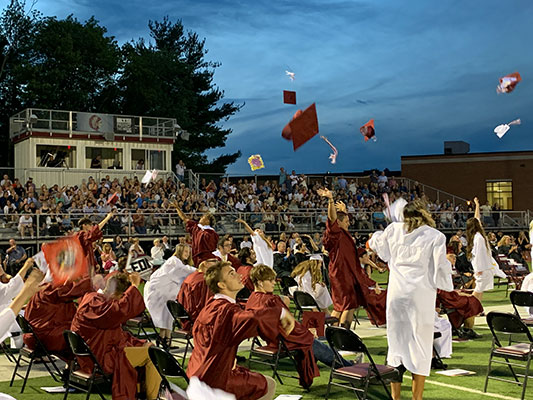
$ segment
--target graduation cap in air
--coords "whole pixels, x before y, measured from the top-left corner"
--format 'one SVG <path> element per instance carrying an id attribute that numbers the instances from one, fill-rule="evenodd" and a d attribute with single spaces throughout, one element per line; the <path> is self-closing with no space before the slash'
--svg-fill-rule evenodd
<path id="1" fill-rule="evenodd" d="M 318 122 L 316 108 L 316 104 L 314 103 L 304 111 L 298 110 L 294 115 L 292 119 L 282 130 L 282 137 L 293 142 L 293 149 L 296 150 L 319 132 Z"/>
<path id="2" fill-rule="evenodd" d="M 494 129 L 494 133 L 501 139 L 507 132 L 510 128 L 511 125 L 518 125 L 522 124 L 520 119 L 516 119 L 506 124 L 502 124 L 498 126 Z"/>
<path id="3" fill-rule="evenodd" d="M 374 123 L 374 119 L 370 119 L 367 123 L 362 126 L 361 125 L 360 131 L 363 136 L 364 136 L 364 140 L 367 141 L 371 139 L 376 142 Z"/>
<path id="4" fill-rule="evenodd" d="M 499 84 L 497 87 L 497 93 L 509 93 L 513 91 L 518 83 L 522 80 L 521 76 L 518 72 L 514 72 L 514 73 L 509 74 L 500 78 L 499 80 Z"/>
<path id="5" fill-rule="evenodd" d="M 77 236 L 69 236 L 69 237 L 57 240 L 57 241 L 43 244 L 42 247 L 43 254 L 50 271 L 54 285 L 60 285 L 64 283 L 68 280 L 74 280 L 87 274 L 89 266 L 79 239 Z"/>
<path id="6" fill-rule="evenodd" d="M 258 169 L 264 168 L 265 166 L 263 161 L 261 155 L 257 154 L 255 155 L 253 155 L 248 158 L 248 162 L 250 166 L 252 171 L 254 171 Z"/>
<path id="7" fill-rule="evenodd" d="M 294 91 L 288 91 L 284 90 L 283 93 L 283 100 L 284 104 L 296 104 L 296 92 Z"/>

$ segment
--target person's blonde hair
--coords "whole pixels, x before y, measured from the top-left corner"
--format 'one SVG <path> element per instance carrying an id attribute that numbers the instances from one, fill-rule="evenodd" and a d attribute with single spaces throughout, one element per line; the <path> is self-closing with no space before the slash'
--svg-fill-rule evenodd
<path id="1" fill-rule="evenodd" d="M 112 251 L 112 247 L 109 243 L 105 243 L 102 248 L 102 251 L 107 254 L 111 252 Z"/>
<path id="2" fill-rule="evenodd" d="M 510 237 L 509 235 L 506 235 L 502 236 L 502 237 L 497 244 L 498 247 L 503 246 L 507 245 L 506 244 L 506 240 L 509 239 L 510 241 Z"/>
<path id="3" fill-rule="evenodd" d="M 294 269 L 290 275 L 294 278 L 299 277 L 303 277 L 308 270 L 311 275 L 311 285 L 313 290 L 315 290 L 316 284 L 320 284 L 323 280 L 321 267 L 322 265 L 322 260 L 307 260 L 298 264 Z"/>
<path id="4" fill-rule="evenodd" d="M 252 282 L 256 287 L 259 281 L 263 281 L 272 280 L 276 278 L 276 272 L 270 267 L 266 265 L 262 264 L 258 264 L 251 269 L 249 275 Z"/>
<path id="5" fill-rule="evenodd" d="M 418 200 L 414 200 L 407 204 L 403 210 L 404 222 L 407 229 L 407 234 L 424 225 L 426 225 L 435 228 L 436 224 L 431 215 L 427 209 L 425 202 Z"/>
<path id="6" fill-rule="evenodd" d="M 153 240 L 153 244 L 156 245 L 159 243 L 160 243 L 161 240 L 158 238 L 157 238 Z"/>
<path id="7" fill-rule="evenodd" d="M 182 261 L 184 264 L 192 266 L 193 264 L 192 255 L 192 251 L 191 247 L 187 244 L 183 244 L 181 243 L 177 245 L 176 245 L 174 254 L 173 255 Z M 186 248 L 189 248 L 189 257 L 186 259 L 183 258 L 183 253 Z"/>

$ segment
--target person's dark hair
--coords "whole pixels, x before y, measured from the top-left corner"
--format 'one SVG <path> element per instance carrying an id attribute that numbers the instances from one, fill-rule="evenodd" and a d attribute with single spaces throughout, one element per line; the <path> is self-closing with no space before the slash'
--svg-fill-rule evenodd
<path id="1" fill-rule="evenodd" d="M 222 261 L 220 261 L 215 264 L 209 267 L 204 274 L 204 278 L 206 283 L 208 287 L 212 293 L 216 294 L 220 292 L 220 288 L 217 284 L 222 281 L 222 269 L 226 266 L 231 266 L 231 263 Z"/>
<path id="2" fill-rule="evenodd" d="M 266 265 L 262 264 L 255 265 L 250 271 L 250 278 L 253 284 L 256 285 L 261 281 L 271 280 L 276 278 L 276 273 L 273 269 Z"/>
<path id="3" fill-rule="evenodd" d="M 226 236 L 221 237 L 218 241 L 217 246 L 218 247 L 223 247 L 225 242 L 229 240 Z"/>
<path id="4" fill-rule="evenodd" d="M 124 272 L 127 264 L 127 257 L 125 256 L 121 257 L 120 257 L 117 262 L 117 267 L 120 272 Z"/>
<path id="5" fill-rule="evenodd" d="M 247 264 L 247 260 L 251 257 L 251 249 L 248 247 L 244 247 L 239 251 L 238 256 L 239 261 L 244 265 Z"/>
<path id="6" fill-rule="evenodd" d="M 474 238 L 476 233 L 480 233 L 484 238 L 487 250 L 490 251 L 490 245 L 484 230 L 480 222 L 477 218 L 473 217 L 468 219 L 466 223 L 466 231 L 467 247 L 466 252 L 468 260 L 471 260 L 472 255 L 472 251 L 474 244 Z"/>
<path id="7" fill-rule="evenodd" d="M 431 227 L 435 227 L 436 225 L 431 215 L 427 209 L 425 202 L 418 200 L 414 200 L 406 205 L 403 211 L 404 221 L 407 228 L 407 234 L 422 226 L 427 225 Z"/>
<path id="8" fill-rule="evenodd" d="M 121 295 L 131 286 L 131 282 L 130 281 L 127 273 L 123 273 L 121 272 L 110 277 L 107 283 L 108 287 L 113 284 L 114 281 L 116 286 L 113 294 L 117 295 Z"/>
<path id="9" fill-rule="evenodd" d="M 80 229 L 83 225 L 88 224 L 93 225 L 93 223 L 89 218 L 85 217 L 83 218 L 81 218 L 78 222 L 78 227 L 80 227 Z"/>

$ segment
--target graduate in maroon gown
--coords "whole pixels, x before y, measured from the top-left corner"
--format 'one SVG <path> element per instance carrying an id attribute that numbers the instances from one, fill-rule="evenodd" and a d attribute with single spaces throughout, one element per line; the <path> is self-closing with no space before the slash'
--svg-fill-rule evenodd
<path id="1" fill-rule="evenodd" d="M 211 213 L 207 213 L 202 216 L 198 222 L 188 218 L 178 206 L 174 204 L 175 207 L 179 216 L 186 225 L 187 232 L 191 235 L 192 241 L 192 255 L 194 264 L 197 268 L 202 260 L 205 259 L 207 253 L 211 254 L 217 250 L 217 246 L 219 239 L 219 235 L 214 231 L 215 218 Z"/>
<path id="2" fill-rule="evenodd" d="M 436 299 L 437 307 L 443 306 L 452 312 L 447 314 L 449 321 L 454 329 L 459 330 L 464 323 L 464 336 L 472 339 L 481 337 L 473 331 L 475 317 L 483 312 L 483 307 L 480 301 L 474 296 L 463 294 L 457 291 L 448 292 L 439 289 L 437 292 L 437 297 Z"/>
<path id="3" fill-rule="evenodd" d="M 214 253 L 217 257 L 219 257 L 221 261 L 226 261 L 230 262 L 235 270 L 236 270 L 242 265 L 240 260 L 234 256 L 230 253 L 232 246 L 232 240 L 227 236 L 223 236 L 225 237 L 220 238 L 218 242 L 217 249 Z"/>
<path id="4" fill-rule="evenodd" d="M 219 261 L 219 258 L 212 254 L 204 253 L 200 259 L 200 263 L 196 271 L 186 277 L 181 286 L 176 299 L 185 309 L 193 322 L 184 321 L 182 326 L 183 330 L 190 331 L 194 322 L 207 302 L 213 295 L 210 291 L 204 279 L 204 272 L 212 265 Z"/>
<path id="5" fill-rule="evenodd" d="M 206 271 L 205 278 L 210 290 L 215 293 L 198 317 L 193 327 L 194 349 L 188 364 L 187 373 L 189 377 L 197 376 L 201 380 L 213 388 L 218 388 L 235 395 L 238 400 L 272 399 L 275 392 L 275 383 L 273 379 L 251 371 L 236 364 L 236 354 L 240 343 L 244 340 L 258 335 L 261 330 L 280 323 L 287 336 L 293 331 L 295 321 L 293 317 L 281 307 L 256 311 L 245 311 L 237 304 L 235 299 L 237 294 L 243 287 L 240 276 L 233 268 L 230 263 L 221 261 L 212 266 Z"/>
<path id="6" fill-rule="evenodd" d="M 57 286 L 52 283 L 47 283 L 43 285 L 41 290 L 32 297 L 26 307 L 24 316 L 31 325 L 35 333 L 41 342 L 46 346 L 48 350 L 57 353 L 63 353 L 68 356 L 68 346 L 64 339 L 63 334 L 64 330 L 69 330 L 77 308 L 74 300 L 78 299 L 88 292 L 92 291 L 92 285 L 90 277 L 86 277 L 74 282 L 68 281 L 64 284 Z M 25 334 L 23 338 L 25 344 L 31 349 L 35 349 L 35 340 L 31 334 Z"/>
<path id="7" fill-rule="evenodd" d="M 81 301 L 71 325 L 71 330 L 79 334 L 89 345 L 105 372 L 113 374 L 112 395 L 113 400 L 131 400 L 136 399 L 137 391 L 137 373 L 135 367 L 143 366 L 145 370 L 145 381 L 147 398 L 151 400 L 157 398 L 160 382 L 160 376 L 148 357 L 148 349 L 146 341 L 137 339 L 127 332 L 123 330 L 122 325 L 132 318 L 137 316 L 145 310 L 145 306 L 142 295 L 138 289 L 141 279 L 139 273 L 128 274 L 118 274 L 108 279 L 103 293 L 94 292 L 86 294 Z M 79 358 L 78 361 L 82 370 L 90 373 L 93 367 L 92 362 L 86 358 Z"/>
<path id="8" fill-rule="evenodd" d="M 289 335 L 285 335 L 279 323 L 271 325 L 260 330 L 260 336 L 267 341 L 269 347 L 277 351 L 278 345 L 279 337 L 282 336 L 289 350 L 298 350 L 295 355 L 301 386 L 307 389 L 312 385 L 314 378 L 320 375 L 313 351 L 314 337 L 312 333 L 300 323 L 296 322 L 295 327 Z M 250 275 L 255 288 L 254 292 L 250 296 L 246 304 L 246 310 L 260 310 L 267 309 L 278 310 L 285 309 L 288 313 L 290 311 L 286 303 L 282 300 L 280 296 L 272 294 L 276 283 L 276 272 L 271 268 L 263 264 L 259 264 L 252 268 Z"/>
<path id="9" fill-rule="evenodd" d="M 94 224 L 89 218 L 85 217 L 79 220 L 78 224 L 80 231 L 76 233 L 79 239 L 84 252 L 87 258 L 89 266 L 93 268 L 97 267 L 97 263 L 94 254 L 94 250 L 93 243 L 101 239 L 103 235 L 102 231 L 101 231 L 108 221 L 113 217 L 113 213 L 111 212 L 106 215 L 106 217 L 98 224 Z"/>
<path id="10" fill-rule="evenodd" d="M 245 286 L 251 293 L 254 289 L 254 285 L 250 278 L 250 272 L 256 262 L 256 255 L 254 250 L 247 247 L 243 247 L 239 252 L 238 257 L 241 265 L 235 270 L 242 276 L 242 282 Z"/>
<path id="11" fill-rule="evenodd" d="M 385 310 L 386 304 L 386 293 L 380 289 L 376 282 L 369 278 L 361 267 L 354 240 L 348 231 L 349 219 L 345 205 L 341 202 L 335 204 L 332 193 L 327 189 L 321 189 L 317 192 L 322 196 L 328 198 L 328 217 L 324 239 L 324 246 L 329 253 L 330 260 L 329 269 L 329 275 L 331 287 L 331 292 L 334 308 L 332 315 L 339 318 L 341 325 L 349 328 L 353 319 L 354 310 L 361 306 L 365 308 L 371 320 L 379 326 L 386 322 Z"/>

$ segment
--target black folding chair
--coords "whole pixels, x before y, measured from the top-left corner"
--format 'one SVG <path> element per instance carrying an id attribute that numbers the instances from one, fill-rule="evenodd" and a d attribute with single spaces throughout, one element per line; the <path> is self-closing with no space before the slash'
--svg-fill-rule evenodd
<path id="1" fill-rule="evenodd" d="M 153 346 L 148 349 L 149 356 L 152 362 L 161 376 L 162 382 L 161 380 L 160 392 L 166 389 L 172 391 L 170 383 L 166 377 L 183 377 L 188 385 L 189 379 L 184 370 L 172 355 L 166 350 Z"/>
<path id="2" fill-rule="evenodd" d="M 520 316 L 520 314 L 517 307 L 533 307 L 533 292 L 515 290 L 510 293 L 510 299 L 514 309 L 517 316 Z M 524 318 L 521 318 L 522 322 L 529 327 L 533 327 L 533 317 L 528 317 Z"/>
<path id="3" fill-rule="evenodd" d="M 125 325 L 126 329 L 132 333 L 135 337 L 142 339 L 146 339 L 150 341 L 154 341 L 155 339 L 156 344 L 164 347 L 167 345 L 161 339 L 155 326 L 150 316 L 146 310 L 145 310 L 138 316 L 128 320 Z"/>
<path id="4" fill-rule="evenodd" d="M 296 379 L 300 378 L 297 376 L 283 374 L 278 372 L 279 362 L 282 359 L 290 359 L 296 370 L 297 366 L 294 356 L 295 351 L 290 351 L 282 337 L 280 335 L 277 349 L 270 346 L 263 346 L 257 337 L 253 338 L 248 360 L 248 366 L 250 367 L 252 363 L 260 364 L 270 366 L 273 371 L 273 378 L 279 380 L 280 384 L 284 384 L 280 376 L 280 375 Z"/>
<path id="5" fill-rule="evenodd" d="M 20 327 L 23 334 L 29 334 L 33 336 L 35 344 L 35 349 L 30 349 L 26 346 L 23 346 L 20 350 L 10 383 L 10 387 L 12 386 L 16 375 L 24 380 L 20 393 L 23 393 L 31 370 L 33 365 L 36 361 L 41 360 L 51 377 L 57 382 L 62 382 L 62 375 L 61 371 L 57 365 L 56 360 L 52 354 L 35 333 L 30 323 L 22 316 L 18 315 L 16 319 L 18 324 Z M 23 362 L 27 364 L 25 375 L 21 375 L 18 371 L 22 366 Z"/>
<path id="6" fill-rule="evenodd" d="M 304 311 L 321 311 L 321 310 L 315 298 L 309 293 L 296 290 L 293 294 L 293 298 L 297 311 L 298 315 L 297 319 L 302 319 Z M 325 321 L 326 325 L 335 324 L 339 322 L 338 318 L 330 316 L 326 316 Z"/>
<path id="7" fill-rule="evenodd" d="M 0 351 L 2 351 L 5 355 L 8 360 L 9 361 L 15 363 L 16 363 L 16 358 L 12 353 L 10 348 L 3 342 L 1 343 L 0 344 Z"/>
<path id="8" fill-rule="evenodd" d="M 492 346 L 484 388 L 486 393 L 489 379 L 497 380 L 515 384 L 522 387 L 522 392 L 521 399 L 524 400 L 528 378 L 533 378 L 529 374 L 531 361 L 533 357 L 533 337 L 527 326 L 522 322 L 519 316 L 509 313 L 493 312 L 489 312 L 487 316 L 487 323 L 492 333 L 493 337 Z M 494 363 L 507 365 L 514 379 L 512 380 L 496 376 L 490 376 L 493 362 Z M 512 366 L 525 369 L 525 374 L 520 374 L 516 373 Z M 528 341 L 521 341 L 513 340 L 513 335 L 524 338 Z M 509 360 L 526 362 L 523 364 L 516 363 Z M 496 360 L 493 358 L 503 358 L 505 361 Z M 502 345 L 503 342 L 507 342 L 507 346 Z M 519 377 L 523 378 L 523 382 L 519 380 Z M 502 338 L 508 339 L 503 341 Z"/>
<path id="9" fill-rule="evenodd" d="M 332 385 L 343 387 L 354 391 L 358 399 L 362 400 L 367 399 L 369 384 L 380 383 L 385 390 L 388 399 L 392 400 L 387 384 L 394 380 L 398 379 L 399 373 L 395 368 L 385 365 L 380 365 L 375 363 L 367 348 L 357 334 L 350 330 L 340 327 L 326 327 L 326 338 L 335 355 L 336 361 L 332 365 L 325 399 L 327 400 Z M 360 352 L 364 353 L 369 362 L 355 364 L 351 366 L 337 368 L 336 365 L 343 365 L 339 352 L 340 350 L 354 352 Z M 334 382 L 334 380 L 339 380 L 344 382 L 348 382 L 350 386 L 342 383 Z"/>
<path id="10" fill-rule="evenodd" d="M 295 287 L 299 286 L 295 279 L 289 276 L 282 276 L 280 280 L 281 290 L 282 288 L 282 294 L 292 299 L 294 297 L 290 294 L 289 289 L 291 287 Z"/>
<path id="11" fill-rule="evenodd" d="M 189 347 L 192 349 L 194 348 L 191 340 L 192 338 L 192 332 L 183 328 L 183 322 L 189 321 L 192 327 L 193 322 L 188 313 L 183 306 L 179 302 L 172 300 L 167 300 L 167 307 L 175 322 L 179 329 L 174 329 L 172 333 L 172 337 L 186 342 L 185 350 L 183 356 L 182 362 L 182 366 L 185 366 L 185 362 Z"/>
<path id="12" fill-rule="evenodd" d="M 250 290 L 245 286 L 237 293 L 236 298 L 237 302 L 244 303 L 246 303 L 248 300 L 251 294 Z"/>
<path id="13" fill-rule="evenodd" d="M 95 386 L 102 400 L 106 400 L 102 392 L 101 387 L 103 385 L 110 389 L 112 385 L 112 374 L 106 374 L 90 348 L 83 338 L 78 334 L 69 330 L 64 330 L 64 338 L 72 352 L 77 357 L 82 358 L 89 358 L 93 364 L 93 368 L 91 373 L 84 372 L 79 367 L 76 357 L 69 364 L 69 372 L 66 387 L 66 391 L 63 399 L 66 400 L 68 398 L 69 390 L 71 387 L 87 393 L 86 400 L 89 400 L 93 389 Z"/>

